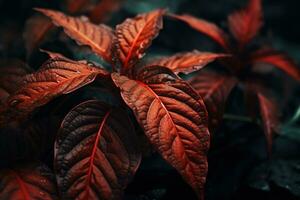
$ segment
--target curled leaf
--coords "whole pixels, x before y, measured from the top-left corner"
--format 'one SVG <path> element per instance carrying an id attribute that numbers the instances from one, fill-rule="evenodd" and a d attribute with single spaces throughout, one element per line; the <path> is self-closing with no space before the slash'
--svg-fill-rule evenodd
<path id="1" fill-rule="evenodd" d="M 119 109 L 112 108 L 106 104 L 96 100 L 92 100 L 83 103 L 77 106 L 65 117 L 58 135 L 55 146 L 55 166 L 58 183 L 63 199 L 101 199 L 105 200 L 116 199 L 121 199 L 124 189 L 134 174 L 138 167 L 141 159 L 137 144 L 134 128 L 131 123 L 125 112 Z"/>
<path id="2" fill-rule="evenodd" d="M 8 99 L 8 105 L 13 108 L 19 110 L 19 111 L 30 112 L 36 108 L 41 106 L 47 103 L 57 96 L 70 93 L 94 81 L 95 78 L 99 75 L 105 75 L 108 73 L 102 69 L 94 67 L 88 66 L 88 65 L 73 61 L 62 58 L 49 59 L 43 66 L 42 66 L 40 70 L 32 74 L 26 75 L 23 79 L 23 84 L 21 88 L 14 94 Z"/>
<path id="3" fill-rule="evenodd" d="M 209 117 L 209 124 L 210 130 L 214 130 L 219 125 L 222 120 L 223 115 L 227 99 L 233 87 L 237 84 L 237 80 L 232 77 L 211 72 L 201 72 L 194 77 L 189 81 L 190 85 L 194 88 L 203 99 L 207 108 Z"/>
<path id="4" fill-rule="evenodd" d="M 194 52 L 190 52 L 178 53 L 172 56 L 168 57 L 163 57 L 155 60 L 149 63 L 148 65 L 155 65 L 167 67 L 176 73 L 183 73 L 187 74 L 198 70 L 204 67 L 208 64 L 212 62 L 216 59 L 223 58 L 228 56 L 230 55 L 205 52 L 200 52 L 196 50 L 192 51 Z"/>
<path id="5" fill-rule="evenodd" d="M 236 39 L 238 41 L 239 41 L 241 47 L 242 47 L 249 42 L 257 34 L 263 23 L 262 19 L 263 17 L 261 5 L 261 0 L 249 0 L 249 3 L 246 8 L 235 12 L 228 17 L 229 28 L 231 32 Z"/>
<path id="6" fill-rule="evenodd" d="M 206 154 L 209 147 L 209 132 L 207 126 L 207 114 L 204 103 L 199 95 L 184 81 L 176 77 L 169 69 L 160 67 L 143 68 L 137 75 L 137 80 L 133 80 L 115 73 L 112 74 L 112 78 L 118 88 L 120 88 L 122 97 L 127 104 L 133 111 L 139 123 L 150 141 L 166 161 L 170 163 L 183 177 L 186 181 L 195 191 L 201 200 L 202 199 L 204 186 L 206 180 L 207 168 L 207 163 Z"/>
<path id="7" fill-rule="evenodd" d="M 75 40 L 80 44 L 89 46 L 95 53 L 102 57 L 105 61 L 111 62 L 111 47 L 112 41 L 114 36 L 111 28 L 107 26 L 102 24 L 98 25 L 93 24 L 83 17 L 79 18 L 68 16 L 60 12 L 46 9 L 37 8 L 38 11 L 51 18 L 55 25 L 63 27 L 66 34 Z"/>
<path id="8" fill-rule="evenodd" d="M 0 199 L 19 199 L 30 200 L 34 199 L 39 200 L 54 200 L 58 199 L 56 189 L 55 178 L 49 169 L 44 166 L 37 165 L 36 165 L 15 168 L 11 169 L 5 169 L 0 171 Z"/>
<path id="9" fill-rule="evenodd" d="M 190 15 L 185 14 L 183 15 L 169 15 L 174 18 L 182 21 L 186 23 L 191 27 L 196 30 L 206 35 L 212 39 L 225 49 L 228 49 L 228 37 L 226 33 L 220 28 L 215 24 L 211 22 L 201 19 L 195 17 Z"/>
<path id="10" fill-rule="evenodd" d="M 138 60 L 144 55 L 145 51 L 151 44 L 153 39 L 157 36 L 159 31 L 162 27 L 163 22 L 162 18 L 165 12 L 164 10 L 160 9 L 159 10 L 155 10 L 151 12 L 139 15 L 134 18 L 127 19 L 121 24 L 116 26 L 116 39 L 115 44 L 116 52 L 122 64 L 124 69 L 131 67 Z"/>

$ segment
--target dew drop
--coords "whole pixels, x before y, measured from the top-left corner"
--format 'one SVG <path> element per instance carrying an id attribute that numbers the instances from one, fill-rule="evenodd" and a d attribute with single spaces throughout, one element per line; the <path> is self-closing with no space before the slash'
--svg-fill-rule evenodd
<path id="1" fill-rule="evenodd" d="M 16 99 L 15 99 L 10 102 L 10 106 L 15 106 L 20 103 L 20 100 Z"/>

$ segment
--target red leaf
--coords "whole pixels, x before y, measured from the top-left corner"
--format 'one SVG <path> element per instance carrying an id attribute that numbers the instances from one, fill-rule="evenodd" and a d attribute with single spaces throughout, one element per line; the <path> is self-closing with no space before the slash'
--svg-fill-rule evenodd
<path id="1" fill-rule="evenodd" d="M 121 199 L 123 191 L 134 174 L 138 167 L 141 159 L 139 150 L 137 148 L 137 143 L 134 128 L 131 124 L 129 119 L 124 111 L 113 108 L 96 100 L 92 100 L 83 103 L 75 107 L 65 118 L 62 124 L 56 141 L 55 150 L 55 167 L 57 174 L 57 180 L 62 195 L 62 199 L 101 199 L 105 200 L 116 199 Z"/>
<path id="2" fill-rule="evenodd" d="M 206 180 L 207 168 L 207 163 L 206 154 L 209 147 L 209 132 L 207 126 L 207 114 L 204 103 L 199 95 L 184 81 L 176 77 L 169 69 L 160 67 L 152 67 L 142 69 L 137 76 L 137 80 L 132 80 L 120 75 L 116 73 L 112 73 L 112 78 L 116 85 L 120 88 L 122 97 L 126 103 L 133 111 L 139 123 L 144 130 L 150 141 L 166 161 L 176 168 L 186 181 L 195 191 L 198 195 L 199 199 L 202 199 L 204 186 Z"/>
<path id="3" fill-rule="evenodd" d="M 264 133 L 267 141 L 267 145 L 269 154 L 271 154 L 272 148 L 273 139 L 273 135 L 277 132 L 278 132 L 278 126 L 279 122 L 278 117 L 278 112 L 276 103 L 274 102 L 270 99 L 266 97 L 261 93 L 257 93 L 258 98 L 260 106 L 260 112 L 264 129 Z"/>
<path id="4" fill-rule="evenodd" d="M 53 25 L 49 19 L 44 16 L 36 15 L 30 18 L 26 21 L 25 30 L 23 34 L 24 42 L 25 40 L 25 45 L 27 52 L 27 57 L 29 57 L 36 48 L 44 41 L 46 37 L 48 32 L 50 31 L 53 26 Z"/>
<path id="5" fill-rule="evenodd" d="M 300 70 L 299 68 L 293 60 L 285 54 L 281 52 L 271 49 L 262 49 L 253 53 L 251 57 L 251 62 L 254 63 L 265 63 L 270 64 L 283 71 L 293 78 L 298 81 L 300 81 Z"/>
<path id="6" fill-rule="evenodd" d="M 206 35 L 212 39 L 220 45 L 225 49 L 227 50 L 229 46 L 228 43 L 228 37 L 226 33 L 223 30 L 213 23 L 202 19 L 200 19 L 190 15 L 170 15 L 170 16 L 182 21 L 186 23 L 191 27 L 200 32 Z"/>
<path id="7" fill-rule="evenodd" d="M 9 96 L 13 93 L 20 87 L 22 78 L 24 76 L 32 71 L 26 64 L 21 61 L 17 60 L 1 60 L 0 63 L 0 105 L 4 103 Z"/>
<path id="8" fill-rule="evenodd" d="M 116 48 L 116 52 L 122 64 L 124 69 L 126 69 L 130 67 L 134 64 L 144 55 L 145 51 L 151 44 L 153 39 L 157 36 L 159 31 L 162 27 L 163 23 L 162 18 L 165 12 L 164 10 L 160 9 L 147 13 L 138 15 L 135 18 L 127 19 L 121 24 L 116 26 L 116 39 L 115 44 Z"/>
<path id="9" fill-rule="evenodd" d="M 263 22 L 262 17 L 263 19 L 263 15 L 261 5 L 261 0 L 249 0 L 247 7 L 241 10 L 235 12 L 228 17 L 229 28 L 234 37 L 236 38 L 239 43 L 240 47 L 244 47 L 247 43 L 255 37 L 259 30 L 262 26 Z"/>
<path id="10" fill-rule="evenodd" d="M 218 74 L 211 72 L 201 72 L 189 81 L 191 85 L 198 93 L 203 99 L 207 108 L 209 116 L 209 124 L 210 130 L 214 130 L 218 126 L 222 120 L 223 115 L 227 99 L 233 87 L 237 84 L 237 80 L 235 78 L 225 75 Z"/>
<path id="11" fill-rule="evenodd" d="M 28 75 L 24 77 L 23 82 L 23 86 L 13 95 L 8 99 L 9 106 L 25 113 L 30 112 L 36 108 L 43 105 L 47 103 L 54 98 L 60 95 L 70 93 L 94 81 L 95 78 L 99 75 L 105 75 L 108 73 L 102 69 L 90 66 L 74 61 L 68 60 L 61 58 L 57 58 L 55 59 L 51 59 L 46 62 L 39 71 Z"/>
<path id="12" fill-rule="evenodd" d="M 221 54 L 206 52 L 200 52 L 196 50 L 192 52 L 178 53 L 170 57 L 163 57 L 155 60 L 149 63 L 148 65 L 154 65 L 163 66 L 168 68 L 172 70 L 173 72 L 178 73 L 182 72 L 183 73 L 187 74 L 198 70 L 204 67 L 208 64 L 212 62 L 216 59 L 227 57 L 229 56 L 225 54 Z"/>
<path id="13" fill-rule="evenodd" d="M 31 200 L 36 199 L 51 200 L 58 199 L 57 195 L 54 175 L 50 171 L 50 170 L 43 166 L 34 165 L 28 166 L 22 168 L 6 169 L 0 171 L 0 178 L 1 176 L 0 183 L 1 187 L 0 188 L 0 199 L 7 199 L 16 200 L 20 199 L 25 200 Z"/>
<path id="14" fill-rule="evenodd" d="M 51 10 L 37 8 L 36 10 L 51 18 L 55 25 L 63 27 L 65 32 L 68 36 L 72 38 L 76 41 L 81 45 L 86 45 L 90 47 L 95 53 L 102 57 L 105 61 L 111 62 L 111 48 L 113 37 L 114 37 L 113 32 L 110 27 L 102 24 L 98 25 L 93 24 L 87 20 L 89 19 L 83 17 L 79 18 L 68 16 L 60 12 Z"/>

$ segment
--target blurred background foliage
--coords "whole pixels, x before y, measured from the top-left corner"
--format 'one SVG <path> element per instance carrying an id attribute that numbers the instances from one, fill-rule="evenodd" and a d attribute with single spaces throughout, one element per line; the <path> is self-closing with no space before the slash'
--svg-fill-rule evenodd
<path id="1" fill-rule="evenodd" d="M 229 200 L 266 199 L 279 200 L 300 199 L 300 100 L 300 88 L 298 84 L 281 74 L 275 74 L 274 78 L 267 80 L 277 94 L 280 101 L 281 117 L 282 124 L 280 134 L 275 138 L 273 154 L 268 158 L 265 149 L 265 141 L 260 126 L 256 123 L 241 120 L 225 119 L 222 125 L 212 137 L 212 143 L 209 155 L 209 172 L 206 190 L 207 200 Z M 23 36 L 23 32 L 27 19 L 35 13 L 32 8 L 37 7 L 43 7 L 66 11 L 67 0 L 0 0 L 0 58 L 17 58 L 25 61 L 31 66 L 36 69 L 47 57 L 36 50 L 29 58 L 26 54 Z M 188 13 L 214 22 L 226 29 L 226 15 L 246 4 L 246 0 L 123 0 L 119 7 L 114 10 L 111 16 L 106 18 L 104 22 L 112 26 L 118 24 L 128 17 L 157 8 L 167 8 L 170 12 L 174 12 L 179 14 Z M 191 199 L 195 198 L 192 191 L 182 180 L 178 174 L 161 159 L 158 155 L 154 153 L 144 158 L 142 165 L 133 181 L 125 193 L 125 200 L 142 200 Z M 299 8 L 300 4 L 299 0 L 263 0 L 265 25 L 258 39 L 290 54 L 300 64 L 300 28 L 299 23 L 300 15 Z M 154 42 L 148 54 L 148 60 L 153 55 L 161 55 L 196 49 L 204 51 L 219 52 L 217 46 L 207 38 L 180 22 L 165 18 L 164 23 L 164 28 L 158 38 Z M 88 50 L 77 46 L 58 31 L 53 31 L 47 40 L 41 44 L 42 48 L 60 52 L 77 59 L 86 59 L 99 63 L 103 62 Z M 243 115 L 241 100 L 242 96 L 240 89 L 236 88 L 231 95 L 228 102 L 226 113 L 237 115 Z M 285 88 L 276 87 L 278 81 L 287 83 Z M 5 145 L 0 142 L 0 150 L 5 152 Z M 83 9 L 74 15 L 86 14 Z M 97 0 L 91 0 L 92 3 L 97 3 Z"/>

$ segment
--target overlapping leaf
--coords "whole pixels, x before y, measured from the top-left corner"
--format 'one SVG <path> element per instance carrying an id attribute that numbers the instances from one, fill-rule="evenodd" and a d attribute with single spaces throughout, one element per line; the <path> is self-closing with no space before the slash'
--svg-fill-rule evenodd
<path id="1" fill-rule="evenodd" d="M 114 36 L 111 28 L 107 26 L 102 24 L 98 25 L 93 24 L 87 20 L 89 19 L 83 17 L 79 18 L 68 16 L 60 12 L 51 10 L 43 9 L 38 8 L 37 10 L 41 12 L 45 15 L 51 18 L 55 25 L 63 27 L 66 34 L 75 40 L 80 44 L 84 45 L 88 45 L 94 52 L 102 57 L 105 61 L 111 62 L 112 57 L 111 56 L 111 49 L 112 41 Z"/>
<path id="2" fill-rule="evenodd" d="M 139 15 L 134 18 L 127 19 L 121 24 L 116 26 L 116 39 L 115 44 L 116 52 L 118 56 L 120 61 L 125 69 L 129 68 L 134 64 L 144 55 L 145 51 L 151 44 L 153 39 L 157 36 L 159 31 L 162 27 L 162 18 L 165 11 L 160 9 L 159 10 L 155 10 L 151 12 Z"/>
<path id="3" fill-rule="evenodd" d="M 163 57 L 150 62 L 148 65 L 154 65 L 167 67 L 176 73 L 180 73 L 181 72 L 187 74 L 198 70 L 204 67 L 208 64 L 219 58 L 223 58 L 229 56 L 225 54 L 221 54 L 206 52 L 200 52 L 196 50 L 192 51 L 193 52 L 178 53 L 172 56 L 168 57 Z"/>
<path id="4" fill-rule="evenodd" d="M 263 17 L 262 15 L 261 0 L 249 0 L 249 2 L 248 6 L 244 9 L 235 12 L 228 17 L 228 22 L 230 31 L 240 44 L 240 46 L 244 46 L 246 44 L 257 34 L 263 23 L 262 19 Z"/>
<path id="5" fill-rule="evenodd" d="M 206 153 L 209 146 L 209 132 L 207 126 L 207 112 L 204 103 L 199 95 L 184 81 L 180 79 L 167 68 L 151 66 L 152 67 L 144 68 L 137 74 L 135 81 L 116 73 L 112 74 L 112 78 L 116 85 L 120 88 L 122 97 L 127 104 L 133 111 L 136 117 L 150 141 L 160 153 L 164 159 L 168 161 L 171 165 L 177 169 L 178 171 L 197 193 L 200 199 L 202 198 L 205 181 L 206 180 L 207 166 Z"/>
<path id="6" fill-rule="evenodd" d="M 36 165 L 37 164 L 20 168 L 6 169 L 0 171 L 0 199 L 13 199 L 17 200 L 21 199 L 28 200 L 54 200 L 58 199 L 57 195 L 55 182 L 55 178 L 51 171 L 44 166 Z"/>
<path id="7" fill-rule="evenodd" d="M 189 82 L 191 85 L 199 94 L 203 99 L 207 108 L 209 116 L 209 124 L 210 130 L 215 129 L 221 122 L 225 107 L 227 98 L 229 95 L 233 87 L 236 85 L 237 81 L 236 79 L 232 77 L 211 72 L 201 72 L 191 79 Z"/>
<path id="8" fill-rule="evenodd" d="M 63 199 L 101 199 L 105 200 L 116 199 L 121 199 L 122 194 L 124 189 L 134 174 L 140 162 L 140 154 L 137 147 L 136 136 L 134 132 L 134 128 L 131 124 L 124 111 L 114 108 L 95 100 L 91 100 L 83 103 L 74 108 L 66 117 L 63 122 L 56 141 L 55 150 L 55 166 L 57 174 L 57 178 Z"/>
<path id="9" fill-rule="evenodd" d="M 22 77 L 31 72 L 31 70 L 26 64 L 21 61 L 17 60 L 1 60 L 0 63 L 0 104 L 3 104 L 8 97 L 10 95 L 16 91 L 20 86 L 22 78 Z"/>
<path id="10" fill-rule="evenodd" d="M 193 28 L 198 31 L 210 37 L 211 38 L 225 49 L 228 49 L 228 37 L 226 33 L 223 30 L 213 23 L 205 20 L 194 17 L 190 15 L 184 14 L 186 15 L 170 15 L 173 17 L 182 21 L 186 23 Z"/>
<path id="11" fill-rule="evenodd" d="M 46 62 L 39 71 L 28 75 L 24 77 L 22 87 L 13 95 L 8 99 L 9 106 L 14 108 L 20 111 L 29 112 L 33 110 L 37 107 L 41 106 L 47 103 L 54 98 L 60 95 L 70 93 L 77 89 L 86 85 L 90 83 L 99 75 L 105 75 L 107 72 L 99 68 L 88 66 L 88 65 L 73 61 L 62 58 L 54 58 L 56 59 L 51 59 Z"/>
<path id="12" fill-rule="evenodd" d="M 251 55 L 251 62 L 254 63 L 265 63 L 270 64 L 281 70 L 296 80 L 300 81 L 300 70 L 299 68 L 294 61 L 285 54 L 281 52 L 271 49 L 262 49 L 255 52 Z"/>
<path id="13" fill-rule="evenodd" d="M 258 98 L 260 107 L 260 112 L 264 129 L 264 132 L 266 137 L 268 150 L 270 155 L 272 149 L 273 137 L 275 133 L 278 133 L 278 126 L 279 122 L 278 117 L 278 111 L 276 107 L 276 103 L 262 94 L 263 93 L 259 93 L 257 94 Z"/>

